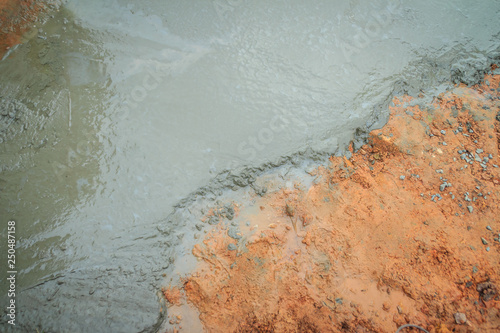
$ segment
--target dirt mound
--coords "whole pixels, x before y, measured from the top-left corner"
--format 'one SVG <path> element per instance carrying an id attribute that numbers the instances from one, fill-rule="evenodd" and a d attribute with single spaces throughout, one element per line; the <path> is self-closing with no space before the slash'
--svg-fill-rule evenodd
<path id="1" fill-rule="evenodd" d="M 242 203 L 237 213 L 248 226 L 236 233 L 220 222 L 192 251 L 199 260 L 199 267 L 178 287 L 182 292 L 181 301 L 195 307 L 207 332 L 392 332 L 405 323 L 417 324 L 432 332 L 500 332 L 500 270 L 499 169 L 500 127 L 499 75 L 487 75 L 482 85 L 470 88 L 462 85 L 442 94 L 427 104 L 408 96 L 394 98 L 389 124 L 370 134 L 370 142 L 353 154 L 352 158 L 332 157 L 330 165 L 310 172 L 317 178 L 310 188 L 298 182 L 291 188 L 284 188 L 254 199 L 255 203 Z M 175 320 L 173 330 L 186 330 L 186 322 Z M 177 309 L 168 311 L 170 316 L 186 317 Z"/>

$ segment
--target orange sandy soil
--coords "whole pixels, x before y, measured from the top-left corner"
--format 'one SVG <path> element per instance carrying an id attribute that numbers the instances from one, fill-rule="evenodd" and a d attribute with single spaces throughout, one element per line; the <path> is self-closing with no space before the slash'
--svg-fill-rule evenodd
<path id="1" fill-rule="evenodd" d="M 185 303 L 195 307 L 206 332 L 395 332 L 401 325 L 409 323 L 419 325 L 431 332 L 500 332 L 500 301 L 497 289 L 500 285 L 500 217 L 500 169 L 492 165 L 499 165 L 500 122 L 496 120 L 500 105 L 498 88 L 500 77 L 485 76 L 489 83 L 470 88 L 462 85 L 435 98 L 431 105 L 409 107 L 412 96 L 394 98 L 389 123 L 381 129 L 371 132 L 369 141 L 348 160 L 344 157 L 331 157 L 331 165 L 315 169 L 316 183 L 308 188 L 297 182 L 294 189 L 281 189 L 256 200 L 258 209 L 246 215 L 253 232 L 237 241 L 229 237 L 223 224 L 218 225 L 192 251 L 199 260 L 198 268 L 183 280 L 183 285 L 164 290 L 168 302 L 176 304 Z M 478 148 L 481 159 L 492 154 L 485 171 L 472 157 L 472 165 L 463 160 L 457 150 L 469 151 L 474 156 Z M 168 315 L 175 331 L 188 331 L 184 313 L 170 310 Z M 465 314 L 467 322 L 457 324 L 455 313 Z M 228 244 L 235 244 L 238 250 L 229 251 Z M 238 215 L 245 214 L 244 202 Z M 455 133 L 460 125 L 464 131 Z M 465 201 L 467 191 L 471 201 Z M 404 332 L 418 332 L 414 328 Z"/>
<path id="2" fill-rule="evenodd" d="M 21 39 L 23 34 L 32 27 L 32 25 L 37 19 L 39 13 L 46 10 L 46 5 L 40 1 L 32 0 L 0 0 L 0 59 L 2 58 L 9 48 L 17 44 L 21 43 Z"/>

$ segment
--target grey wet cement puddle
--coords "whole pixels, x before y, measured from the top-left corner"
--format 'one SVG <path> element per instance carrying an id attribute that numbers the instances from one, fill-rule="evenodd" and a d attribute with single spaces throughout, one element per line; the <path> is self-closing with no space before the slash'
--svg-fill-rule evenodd
<path id="1" fill-rule="evenodd" d="M 17 220 L 18 252 L 18 324 L 27 330 L 96 332 L 156 330 L 161 322 L 159 290 L 164 281 L 162 274 L 185 273 L 189 268 L 189 259 L 183 256 L 208 226 L 197 227 L 202 210 L 220 200 L 226 203 L 244 199 L 249 190 L 263 194 L 266 187 L 258 182 L 264 174 L 303 174 L 308 165 L 324 161 L 330 153 L 342 153 L 351 139 L 359 146 L 370 129 L 384 125 L 388 100 L 394 93 L 423 91 L 430 97 L 459 79 L 472 84 L 499 53 L 498 3 L 472 4 L 467 1 L 424 1 L 416 3 L 393 1 L 324 1 L 313 4 L 300 1 L 268 3 L 217 0 L 201 2 L 171 1 L 69 1 L 46 23 L 37 27 L 0 64 L 0 190 L 0 217 Z M 6 252 L 5 229 L 2 223 L 1 250 Z M 2 296 L 8 283 L 1 277 Z"/>

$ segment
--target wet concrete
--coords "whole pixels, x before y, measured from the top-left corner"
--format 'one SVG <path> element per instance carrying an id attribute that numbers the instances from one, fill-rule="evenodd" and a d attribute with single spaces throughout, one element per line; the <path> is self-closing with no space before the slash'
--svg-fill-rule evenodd
<path id="1" fill-rule="evenodd" d="M 480 78 L 492 58 L 498 56 L 498 9 L 489 4 L 426 1 L 417 5 L 394 1 L 305 4 L 300 2 L 268 4 L 218 1 L 197 3 L 148 1 L 138 4 L 127 1 L 68 1 L 53 18 L 26 35 L 26 42 L 11 51 L 0 64 L 0 102 L 2 114 L 1 189 L 0 216 L 18 222 L 19 324 L 27 330 L 66 331 L 99 331 L 105 328 L 115 331 L 153 330 L 160 317 L 161 304 L 158 295 L 165 274 L 170 277 L 173 263 L 187 247 L 175 248 L 176 243 L 192 244 L 200 222 L 188 209 L 208 207 L 220 195 L 242 187 L 264 194 L 266 189 L 253 182 L 257 175 L 284 164 L 299 170 L 307 163 L 323 161 L 332 153 L 341 154 L 353 138 L 359 148 L 370 128 L 383 125 L 388 115 L 381 112 L 395 91 L 414 93 L 433 87 L 443 90 L 456 80 L 472 83 Z M 3 291 L 7 282 L 1 277 Z"/>

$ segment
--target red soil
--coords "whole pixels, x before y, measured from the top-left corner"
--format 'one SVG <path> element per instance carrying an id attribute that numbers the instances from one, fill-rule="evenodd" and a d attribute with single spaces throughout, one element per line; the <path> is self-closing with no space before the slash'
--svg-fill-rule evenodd
<path id="1" fill-rule="evenodd" d="M 21 43 L 21 39 L 24 33 L 29 30 L 37 19 L 40 12 L 44 11 L 48 8 L 45 3 L 41 1 L 31 0 L 0 0 L 0 59 L 2 58 L 9 48 L 17 44 Z"/>

